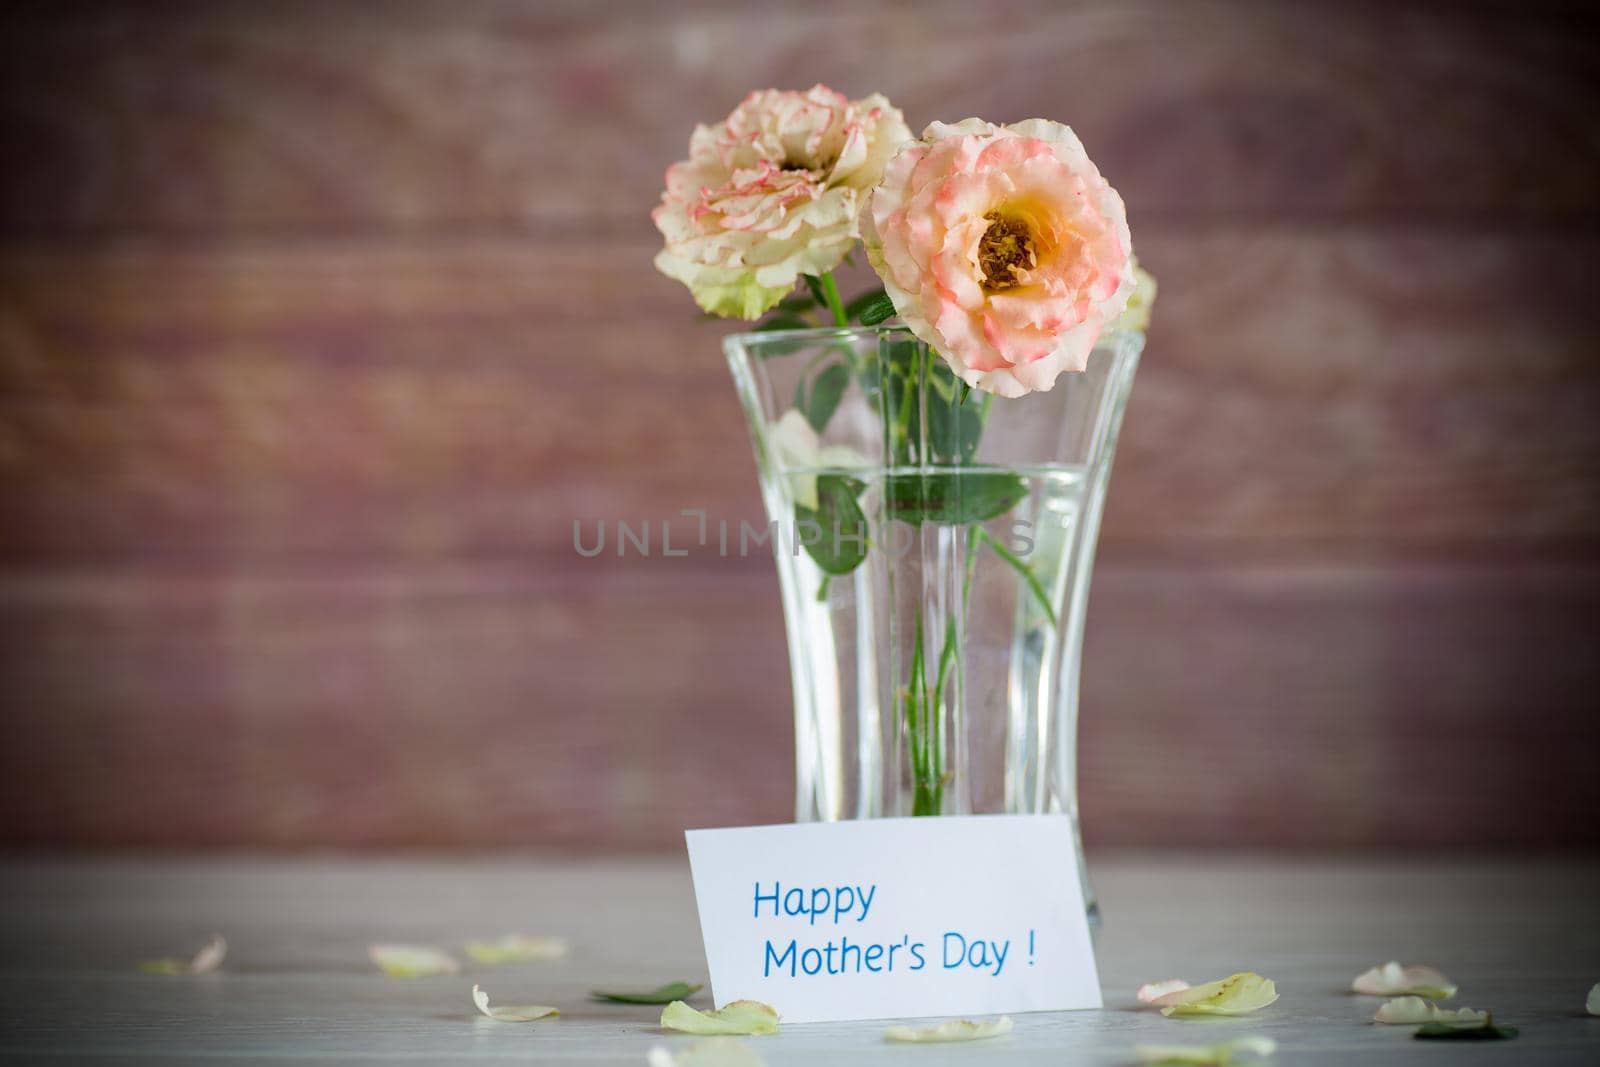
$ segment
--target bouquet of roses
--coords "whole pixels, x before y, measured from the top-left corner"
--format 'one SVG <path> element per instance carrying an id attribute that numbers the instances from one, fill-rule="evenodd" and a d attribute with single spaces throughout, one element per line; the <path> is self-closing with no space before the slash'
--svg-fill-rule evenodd
<path id="1" fill-rule="evenodd" d="M 974 462 L 997 399 L 1049 391 L 1063 373 L 1084 372 L 1098 340 L 1110 328 L 1144 330 L 1155 284 L 1136 264 L 1123 203 L 1069 127 L 1040 118 L 1002 127 L 977 119 L 931 125 L 914 139 L 899 112 L 878 94 L 854 101 L 820 85 L 806 92 L 762 91 L 750 94 L 723 123 L 694 130 L 689 159 L 671 166 L 654 220 L 666 243 L 654 262 L 661 272 L 685 284 L 705 313 L 762 321 L 762 357 L 815 346 L 796 383 L 794 407 L 752 416 L 758 446 L 784 486 L 768 499 L 770 512 L 791 511 L 796 526 L 817 534 L 798 541 L 821 573 L 817 600 L 828 602 L 830 580 L 854 572 L 883 541 L 867 533 L 867 511 L 913 528 L 966 531 L 957 608 L 933 608 L 942 623 L 916 615 L 908 678 L 897 689 L 910 742 L 916 814 L 938 813 L 947 774 L 940 711 L 961 669 L 961 617 L 980 548 L 987 547 L 1019 576 L 1030 620 L 1056 628 L 1060 580 L 1039 573 L 984 525 L 1016 509 L 1032 492 L 1021 471 Z M 875 412 L 874 451 L 881 441 L 884 471 L 874 484 L 864 480 L 868 461 L 844 443 L 822 444 L 831 421 L 854 386 L 851 425 L 831 437 L 861 440 L 861 414 Z M 834 276 L 860 242 L 882 286 L 845 301 Z M 924 636 L 943 633 L 943 645 L 923 651 Z M 881 329 L 865 339 L 853 324 Z"/>
<path id="2" fill-rule="evenodd" d="M 868 326 L 898 315 L 910 331 L 936 351 L 966 386 L 1008 398 L 1051 388 L 1061 372 L 1082 371 L 1098 336 L 1111 324 L 1144 328 L 1155 282 L 1137 268 L 1123 201 L 1096 168 L 1070 127 L 1040 118 L 1002 127 L 974 118 L 953 125 L 935 122 L 914 140 L 899 111 L 877 94 L 854 102 L 820 84 L 807 92 L 763 91 L 749 95 L 720 126 L 698 126 L 690 141 L 690 159 L 669 167 L 661 204 L 652 215 L 666 242 L 655 263 L 659 271 L 686 284 L 702 309 L 714 315 L 755 319 L 777 308 L 781 325 L 805 326 L 794 314 L 814 300 L 842 327 L 854 317 Z M 884 290 L 843 304 L 832 274 L 860 240 Z M 803 278 L 808 292 L 797 301 L 787 299 Z"/>

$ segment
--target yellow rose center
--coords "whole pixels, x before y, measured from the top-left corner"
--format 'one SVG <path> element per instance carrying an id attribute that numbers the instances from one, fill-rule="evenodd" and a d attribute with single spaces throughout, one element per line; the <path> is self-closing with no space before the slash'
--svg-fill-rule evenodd
<path id="1" fill-rule="evenodd" d="M 1021 284 L 1018 274 L 1021 270 L 1035 266 L 1037 262 L 1033 234 L 1026 222 L 992 213 L 984 217 L 990 224 L 980 240 L 978 247 L 978 262 L 984 276 L 985 289 L 1000 290 Z"/>

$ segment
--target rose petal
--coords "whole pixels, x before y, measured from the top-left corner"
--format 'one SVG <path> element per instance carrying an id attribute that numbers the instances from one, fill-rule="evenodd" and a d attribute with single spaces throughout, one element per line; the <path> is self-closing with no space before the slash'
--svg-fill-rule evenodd
<path id="1" fill-rule="evenodd" d="M 1138 265 L 1137 257 L 1130 257 L 1136 280 L 1135 288 L 1124 311 L 1112 324 L 1113 328 L 1147 332 L 1158 289 L 1156 279 Z"/>
<path id="2" fill-rule="evenodd" d="M 1586 1012 L 1591 1015 L 1600 1016 L 1600 983 L 1596 983 L 1591 989 L 1588 994 L 1586 1002 Z"/>
<path id="3" fill-rule="evenodd" d="M 557 937 L 512 934 L 493 940 L 474 940 L 466 942 L 464 946 L 467 955 L 475 962 L 492 965 L 533 960 L 558 959 L 566 956 L 569 951 L 569 942 Z"/>
<path id="4" fill-rule="evenodd" d="M 1278 999 L 1274 983 L 1252 972 L 1241 972 L 1224 979 L 1184 989 L 1157 997 L 1151 1003 L 1161 1008 L 1163 1016 L 1209 1015 L 1238 1015 L 1252 1012 L 1271 1004 Z"/>
<path id="5" fill-rule="evenodd" d="M 1503 1040 L 1515 1038 L 1519 1031 L 1514 1027 L 1496 1025 L 1491 1016 L 1487 1016 L 1481 1023 L 1470 1025 L 1458 1025 L 1447 1023 L 1427 1023 L 1418 1028 L 1412 1036 L 1417 1039 L 1471 1040 Z"/>
<path id="6" fill-rule="evenodd" d="M 1190 983 L 1181 979 L 1172 979 L 1146 984 L 1141 986 L 1136 993 L 1136 997 L 1140 1002 L 1149 1004 L 1166 995 L 1190 988 Z"/>
<path id="7" fill-rule="evenodd" d="M 648 1067 L 764 1067 L 764 1061 L 752 1047 L 740 1041 L 724 1038 L 700 1041 L 676 1051 L 658 1045 L 651 1049 L 647 1056 Z"/>
<path id="8" fill-rule="evenodd" d="M 210 972 L 217 969 L 226 957 L 228 945 L 222 935 L 213 935 L 212 939 L 194 956 L 190 963 L 191 973 L 197 974 Z"/>
<path id="9" fill-rule="evenodd" d="M 145 973 L 167 975 L 184 975 L 190 973 L 188 969 L 189 963 L 176 957 L 164 957 L 157 959 L 143 961 L 138 964 L 138 969 Z"/>
<path id="10" fill-rule="evenodd" d="M 559 1010 L 553 1006 L 535 1005 L 507 1006 L 490 1008 L 488 994 L 475 984 L 472 990 L 472 996 L 474 1003 L 481 1014 L 498 1021 L 509 1022 L 528 1022 L 559 1015 Z"/>
<path id="11" fill-rule="evenodd" d="M 777 1033 L 779 1016 L 771 1006 L 757 1001 L 745 1000 L 734 1001 L 720 1009 L 701 1013 L 680 1000 L 671 1002 L 662 1012 L 660 1023 L 663 1028 L 694 1034 L 709 1035 L 762 1035 Z"/>
<path id="12" fill-rule="evenodd" d="M 459 973 L 460 964 L 447 953 L 433 947 L 390 944 L 381 944 L 369 946 L 369 959 L 389 977 L 405 978 L 422 977 Z"/>
<path id="13" fill-rule="evenodd" d="M 215 935 L 188 961 L 172 957 L 142 962 L 138 967 L 143 972 L 170 975 L 188 975 L 208 973 L 217 969 L 223 961 L 227 952 L 227 943 L 221 935 Z"/>
<path id="14" fill-rule="evenodd" d="M 847 445 L 821 445 L 819 436 L 800 409 L 789 409 L 769 428 L 768 443 L 774 465 L 789 480 L 795 504 L 815 511 L 819 504 L 816 473 L 821 469 L 851 469 L 869 465 L 865 457 Z"/>
<path id="15" fill-rule="evenodd" d="M 1261 1057 L 1271 1056 L 1277 1048 L 1275 1040 L 1264 1036 L 1252 1035 L 1207 1046 L 1135 1045 L 1135 1054 L 1141 1063 L 1155 1065 L 1187 1065 L 1191 1067 L 1226 1067 L 1243 1054 Z"/>
<path id="16" fill-rule="evenodd" d="M 700 126 L 690 140 L 690 158 L 667 169 L 664 194 L 652 217 L 665 242 L 655 261 L 658 270 L 686 284 L 700 307 L 713 314 L 754 319 L 781 300 L 802 274 L 822 275 L 842 262 L 859 237 L 859 214 L 889 159 L 911 135 L 899 111 L 878 95 L 854 101 L 821 86 L 804 93 L 770 90 L 750 94 L 719 127 Z"/>
<path id="17" fill-rule="evenodd" d="M 1415 1025 L 1433 1022 L 1472 1025 L 1481 1024 L 1487 1017 L 1487 1013 L 1464 1007 L 1459 1009 L 1443 1009 L 1417 996 L 1406 996 L 1390 1000 L 1380 1006 L 1373 1018 L 1376 1023 L 1400 1025 Z"/>
<path id="18" fill-rule="evenodd" d="M 982 1021 L 964 1020 L 949 1020 L 931 1027 L 917 1028 L 900 1025 L 887 1028 L 884 1035 L 886 1040 L 894 1042 L 918 1043 L 959 1042 L 985 1039 L 1009 1033 L 1013 1028 L 1013 1023 L 1009 1016 L 1002 1016 L 998 1019 Z"/>
<path id="19" fill-rule="evenodd" d="M 1455 994 L 1457 986 L 1436 969 L 1425 966 L 1403 966 L 1394 960 L 1383 965 L 1371 968 L 1354 979 L 1351 989 L 1356 993 L 1385 996 L 1415 995 L 1432 999 L 1447 999 Z"/>
<path id="20" fill-rule="evenodd" d="M 815 470 L 821 465 L 821 446 L 818 436 L 802 412 L 797 409 L 789 409 L 770 429 L 768 441 L 774 463 L 780 473 L 788 475 L 795 504 L 814 511 L 818 505 Z"/>

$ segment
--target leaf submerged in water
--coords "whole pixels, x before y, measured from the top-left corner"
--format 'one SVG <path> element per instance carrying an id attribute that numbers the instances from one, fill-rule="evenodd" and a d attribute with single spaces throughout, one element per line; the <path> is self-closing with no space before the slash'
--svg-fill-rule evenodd
<path id="1" fill-rule="evenodd" d="M 948 472 L 904 474 L 890 474 L 884 482 L 884 496 L 889 518 L 916 525 L 924 521 L 953 524 L 988 521 L 1009 511 L 1028 495 L 1028 487 L 1017 474 L 1003 471 L 965 471 L 955 468 Z"/>
<path id="2" fill-rule="evenodd" d="M 807 552 L 827 575 L 844 575 L 850 573 L 865 559 L 868 530 L 866 519 L 856 498 L 865 490 L 865 484 L 853 478 L 838 474 L 822 474 L 815 478 L 816 509 L 811 509 L 797 503 L 795 509 L 797 529 L 803 524 L 806 530 L 801 536 Z"/>

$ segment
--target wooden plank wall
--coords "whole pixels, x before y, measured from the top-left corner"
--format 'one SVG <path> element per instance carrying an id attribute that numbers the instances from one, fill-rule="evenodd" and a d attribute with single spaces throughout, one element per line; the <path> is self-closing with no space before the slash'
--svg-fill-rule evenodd
<path id="1" fill-rule="evenodd" d="M 59 5 L 7 9 L 0 70 L 0 843 L 31 846 L 466 846 L 675 847 L 682 826 L 786 819 L 792 800 L 787 666 L 770 560 L 577 558 L 572 519 L 658 519 L 693 506 L 736 520 L 760 515 L 745 431 L 716 346 L 724 325 L 698 322 L 684 291 L 653 273 L 650 209 L 694 122 L 719 119 L 750 87 L 830 84 L 856 95 L 884 90 L 911 120 L 1045 116 L 1071 121 L 1131 207 L 1137 245 L 1163 292 L 1116 468 L 1090 613 L 1083 724 L 1084 819 L 1091 843 L 1184 845 L 1591 846 L 1600 841 L 1595 622 L 1600 600 L 1600 332 L 1595 265 L 1600 249 L 1600 52 L 1593 22 L 1563 5 L 1172 3 L 808 3 L 753 9 L 731 3 L 395 3 Z"/>

